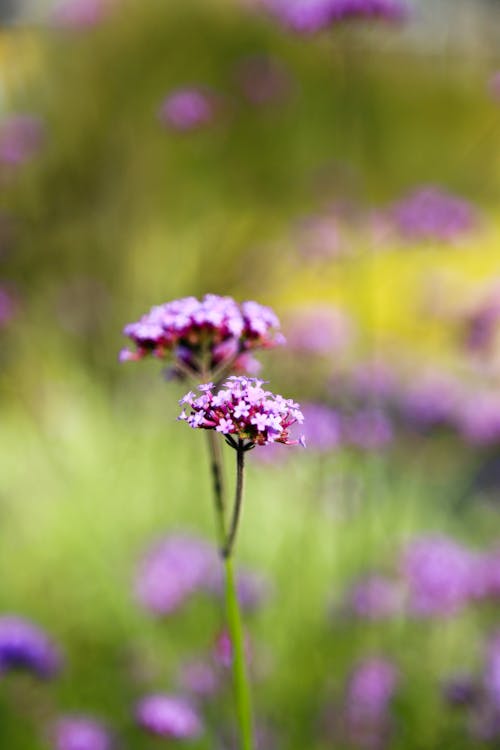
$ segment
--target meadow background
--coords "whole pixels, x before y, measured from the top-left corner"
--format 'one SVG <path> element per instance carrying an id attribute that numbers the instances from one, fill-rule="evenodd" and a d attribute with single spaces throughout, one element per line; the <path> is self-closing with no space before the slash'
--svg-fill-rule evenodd
<path id="1" fill-rule="evenodd" d="M 269 596 L 246 619 L 251 642 L 253 683 L 261 750 L 496 747 L 500 737 L 500 656 L 494 666 L 488 647 L 499 625 L 499 479 L 500 409 L 499 401 L 500 117 L 500 21 L 498 3 L 415 3 L 405 24 L 347 22 L 316 35 L 297 35 L 248 2 L 121 0 L 93 24 L 58 26 L 36 14 L 3 31 L 0 37 L 1 102 L 3 122 L 17 112 L 36 118 L 40 129 L 37 149 L 17 162 L 4 154 L 0 123 L 0 610 L 34 620 L 61 646 L 65 665 L 57 679 L 43 683 L 24 673 L 3 673 L 0 691 L 0 746 L 13 750 L 53 748 L 49 727 L 59 715 L 78 713 L 96 717 L 112 728 L 120 748 L 176 747 L 177 743 L 147 736 L 134 722 L 133 705 L 144 693 L 183 692 L 178 671 L 192 659 L 210 659 L 224 620 L 220 601 L 201 593 L 164 618 L 155 617 L 137 603 L 133 584 L 138 562 L 154 541 L 177 532 L 213 539 L 208 467 L 203 438 L 175 421 L 184 385 L 164 380 L 160 362 L 118 363 L 124 325 L 161 301 L 209 292 L 260 301 L 277 311 L 290 346 L 263 354 L 264 374 L 276 391 L 316 406 L 350 419 L 362 410 L 384 420 L 381 438 L 370 419 L 351 440 L 317 438 L 312 414 L 308 450 L 288 449 L 264 462 L 252 453 L 237 558 L 242 567 L 266 578 Z M 352 585 L 374 572 L 400 580 L 402 552 L 415 537 L 446 536 L 491 562 L 488 593 L 419 617 L 406 605 L 396 612 L 355 613 L 348 603 Z M 475 219 L 450 236 L 405 236 L 394 222 L 393 205 L 422 186 L 433 185 L 468 202 Z M 398 682 L 379 726 L 371 714 L 361 734 L 349 730 L 349 681 L 356 666 L 373 657 L 393 663 Z M 157 115 L 166 96 L 183 86 L 202 86 L 218 99 L 211 122 L 181 133 Z M 227 687 L 201 705 L 206 730 L 192 748 L 232 749 L 230 692 Z M 433 595 L 446 597 L 455 566 L 442 553 Z M 473 694 L 453 706 L 445 687 L 460 678 Z M 438 412 L 458 383 L 460 392 L 445 416 L 420 418 L 427 405 Z M 407 408 L 407 396 L 422 384 L 421 410 Z M 387 388 L 372 387 L 374 367 L 386 374 Z M 359 387 L 359 372 L 368 373 L 369 386 Z M 484 319 L 485 336 L 472 338 Z"/>

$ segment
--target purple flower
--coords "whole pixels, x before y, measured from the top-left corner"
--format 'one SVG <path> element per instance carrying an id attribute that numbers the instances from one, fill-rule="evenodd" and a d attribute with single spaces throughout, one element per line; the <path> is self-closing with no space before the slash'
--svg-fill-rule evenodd
<path id="1" fill-rule="evenodd" d="M 231 667 L 233 659 L 233 646 L 229 632 L 225 629 L 222 629 L 215 640 L 214 655 L 216 663 L 228 670 Z M 245 635 L 244 645 L 245 660 L 249 665 L 252 659 L 252 652 L 249 638 Z"/>
<path id="2" fill-rule="evenodd" d="M 329 452 L 338 448 L 341 443 L 341 420 L 338 412 L 324 405 L 311 403 L 303 406 L 302 411 L 305 422 L 305 438 L 309 448 L 322 452 Z"/>
<path id="3" fill-rule="evenodd" d="M 471 353 L 488 354 L 494 349 L 496 336 L 500 319 L 500 304 L 497 298 L 498 289 L 494 297 L 485 300 L 475 309 L 465 316 L 463 323 L 464 331 L 463 330 L 465 348 Z"/>
<path id="4" fill-rule="evenodd" d="M 12 166 L 19 166 L 31 160 L 39 151 L 44 141 L 44 129 L 41 120 L 34 115 L 20 114 L 16 114 L 6 117 L 0 124 L 0 163 Z"/>
<path id="5" fill-rule="evenodd" d="M 456 420 L 461 435 L 467 442 L 477 445 L 487 445 L 494 444 L 500 441 L 500 395 L 494 390 L 485 390 L 481 392 L 474 392 L 465 398 L 457 415 Z"/>
<path id="6" fill-rule="evenodd" d="M 203 699 L 212 697 L 218 692 L 220 685 L 220 680 L 217 671 L 211 663 L 199 660 L 186 663 L 180 668 L 179 681 L 182 689 L 191 694 Z"/>
<path id="7" fill-rule="evenodd" d="M 409 544 L 403 554 L 402 571 L 409 588 L 409 603 L 411 611 L 418 616 L 427 617 L 445 617 L 454 615 L 465 606 L 471 595 L 474 558 L 471 552 L 453 540 L 443 536 L 436 535 L 416 538 Z"/>
<path id="8" fill-rule="evenodd" d="M 203 393 L 201 397 L 196 398 L 189 392 L 179 403 L 190 411 L 188 415 L 184 409 L 179 418 L 193 428 L 214 429 L 227 436 L 229 442 L 235 438 L 244 441 L 247 446 L 264 445 L 271 443 L 282 443 L 286 445 L 297 445 L 301 440 L 290 440 L 289 431 L 293 424 L 301 424 L 304 418 L 297 403 L 262 388 L 264 381 L 253 378 L 232 376 L 225 381 L 219 391 L 215 393 L 210 389 L 200 386 Z"/>
<path id="9" fill-rule="evenodd" d="M 68 29 L 75 30 L 84 30 L 93 28 L 99 25 L 105 18 L 109 10 L 110 4 L 109 0 L 62 0 L 56 7 L 52 15 L 52 19 L 55 25 Z"/>
<path id="10" fill-rule="evenodd" d="M 247 612 L 252 612 L 256 610 L 269 598 L 271 589 L 269 580 L 262 574 L 247 570 L 239 570 L 237 574 L 236 586 L 238 599 L 241 608 Z M 209 588 L 218 596 L 222 598 L 224 594 L 224 576 L 219 566 L 215 571 L 212 581 L 209 584 Z"/>
<path id="11" fill-rule="evenodd" d="M 347 734 L 349 742 L 359 747 L 369 750 L 376 748 L 383 747 L 390 729 L 390 706 L 399 680 L 398 671 L 392 663 L 384 659 L 378 658 L 370 658 L 360 663 L 353 672 L 348 683 L 345 702 L 345 721 Z"/>
<path id="12" fill-rule="evenodd" d="M 236 70 L 236 79 L 244 96 L 251 105 L 262 106 L 283 101 L 290 93 L 292 86 L 289 74 L 280 61 L 264 55 L 255 55 L 240 61 Z"/>
<path id="13" fill-rule="evenodd" d="M 0 329 L 9 323 L 16 313 L 18 308 L 18 302 L 14 295 L 5 287 L 0 287 Z"/>
<path id="14" fill-rule="evenodd" d="M 388 417 L 380 409 L 363 409 L 351 415 L 345 415 L 343 423 L 343 435 L 346 443 L 350 444 L 355 447 L 365 450 L 377 450 L 385 447 L 393 440 L 393 432 L 392 425 Z"/>
<path id="15" fill-rule="evenodd" d="M 379 18 L 391 21 L 398 21 L 404 19 L 407 14 L 407 7 L 399 0 L 263 0 L 265 7 L 284 25 L 299 33 L 313 33 L 346 20 L 358 18 L 372 19 Z"/>
<path id="16" fill-rule="evenodd" d="M 493 599 L 500 600 L 500 549 L 480 555 L 476 558 L 473 569 L 472 583 L 474 596 L 478 599 Z"/>
<path id="17" fill-rule="evenodd" d="M 309 216 L 299 224 L 297 238 L 298 246 L 301 254 L 306 258 L 320 261 L 338 258 L 347 254 L 348 250 L 341 228 L 338 217 L 333 215 Z"/>
<path id="18" fill-rule="evenodd" d="M 409 385 L 401 397 L 401 409 L 405 418 L 412 427 L 427 429 L 448 424 L 454 420 L 462 398 L 462 388 L 458 382 L 445 373 L 436 371 L 425 373 Z"/>
<path id="19" fill-rule="evenodd" d="M 352 343 L 354 332 L 352 323 L 348 316 L 340 310 L 333 307 L 320 305 L 295 311 L 290 317 L 288 323 L 287 342 L 291 349 L 314 354 L 333 356 L 346 349 L 348 345 Z"/>
<path id="20" fill-rule="evenodd" d="M 217 555 L 215 549 L 203 540 L 188 535 L 172 535 L 157 543 L 149 550 L 139 565 L 135 583 L 136 596 L 141 604 L 153 614 L 158 616 L 169 615 L 183 605 L 194 592 L 204 588 L 213 575 L 213 571 L 217 564 Z"/>
<path id="21" fill-rule="evenodd" d="M 181 374 L 187 370 L 195 374 L 203 371 L 227 368 L 237 370 L 249 362 L 241 360 L 251 351 L 260 348 L 270 348 L 281 344 L 285 341 L 279 331 L 279 320 L 271 309 L 252 301 L 237 304 L 233 298 L 208 294 L 201 301 L 191 296 L 154 307 L 137 322 L 125 326 L 124 333 L 136 344 L 136 351 L 123 350 L 120 356 L 121 361 L 138 360 L 150 355 L 160 358 L 173 357 L 175 370 Z"/>
<path id="22" fill-rule="evenodd" d="M 391 218 L 402 237 L 409 241 L 431 241 L 454 242 L 474 228 L 477 222 L 477 217 L 474 209 L 468 202 L 463 199 L 450 194 L 436 187 L 430 186 L 418 189 L 402 200 L 394 204 L 390 211 Z"/>
<path id="23" fill-rule="evenodd" d="M 61 667 L 61 656 L 58 648 L 48 636 L 37 626 L 29 621 L 13 615 L 2 615 L 0 619 L 0 674 L 19 669 L 27 671 L 42 679 L 48 679 L 54 677 Z"/>
<path id="24" fill-rule="evenodd" d="M 354 369 L 351 374 L 351 389 L 356 397 L 366 400 L 381 399 L 386 399 L 394 394 L 396 387 L 396 378 L 394 372 L 387 364 L 382 361 L 377 359 L 373 359 L 365 362 L 359 363 Z"/>
<path id="25" fill-rule="evenodd" d="M 400 611 L 402 602 L 400 586 L 393 580 L 377 575 L 371 575 L 355 583 L 348 593 L 346 601 L 348 610 L 358 617 L 369 620 L 378 620 L 392 617 Z"/>
<path id="26" fill-rule="evenodd" d="M 179 89 L 170 93 L 161 106 L 159 115 L 161 122 L 177 131 L 186 132 L 197 130 L 212 123 L 216 116 L 218 107 L 217 98 L 214 93 L 201 87 L 193 86 Z"/>
<path id="27" fill-rule="evenodd" d="M 144 729 L 152 734 L 167 738 L 183 740 L 195 739 L 201 735 L 203 731 L 201 719 L 194 707 L 189 701 L 181 697 L 164 694 L 153 694 L 142 699 L 138 704 L 135 712 L 137 723 Z"/>
<path id="28" fill-rule="evenodd" d="M 480 696 L 480 689 L 478 683 L 471 675 L 465 674 L 458 674 L 447 679 L 443 685 L 442 689 L 443 695 L 447 703 L 453 706 L 460 707 L 466 707 L 476 705 Z"/>
<path id="29" fill-rule="evenodd" d="M 102 723 L 86 716 L 80 715 L 69 715 L 61 717 L 56 723 L 53 731 L 54 738 L 53 750 L 111 750 L 113 746 L 113 740 L 109 731 Z"/>

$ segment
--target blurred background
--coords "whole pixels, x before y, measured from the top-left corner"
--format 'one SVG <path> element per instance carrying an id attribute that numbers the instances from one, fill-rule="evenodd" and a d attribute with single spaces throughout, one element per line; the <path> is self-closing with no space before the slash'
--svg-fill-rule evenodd
<path id="1" fill-rule="evenodd" d="M 206 448 L 201 436 L 175 421 L 185 384 L 165 381 L 160 362 L 118 363 L 123 327 L 157 304 L 179 297 L 212 293 L 269 304 L 280 317 L 288 346 L 262 354 L 263 374 L 274 390 L 303 404 L 308 450 L 259 448 L 251 454 L 238 555 L 260 750 L 499 747 L 500 723 L 500 2 L 472 0 L 186 0 L 45 0 L 4 0 L 0 5 L 0 545 L 0 745 L 11 750 L 102 750 L 186 746 L 213 750 L 236 750 L 220 581 L 211 562 L 214 536 Z M 168 693 L 196 713 L 198 731 L 161 740 L 139 727 L 134 705 L 148 693 Z"/>

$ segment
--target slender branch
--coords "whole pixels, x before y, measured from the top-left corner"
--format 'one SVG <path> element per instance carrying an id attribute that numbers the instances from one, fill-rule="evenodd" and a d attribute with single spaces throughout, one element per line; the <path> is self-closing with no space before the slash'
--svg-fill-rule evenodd
<path id="1" fill-rule="evenodd" d="M 233 675 L 236 709 L 240 738 L 240 750 L 253 750 L 253 725 L 250 690 L 246 672 L 244 641 L 244 636 L 232 563 L 232 559 L 228 557 L 224 560 L 226 576 L 226 602 L 228 625 L 232 648 L 232 655 Z"/>
<path id="2" fill-rule="evenodd" d="M 230 528 L 222 552 L 224 558 L 229 558 L 232 552 L 238 528 L 241 511 L 243 497 L 244 479 L 244 463 L 245 449 L 243 440 L 239 439 L 236 451 L 237 453 L 237 470 L 235 498 Z"/>
<path id="3" fill-rule="evenodd" d="M 220 445 L 219 436 L 212 430 L 206 430 L 210 459 L 210 466 L 212 477 L 215 515 L 216 519 L 218 540 L 221 550 L 225 547 L 226 528 L 225 519 L 224 479 L 223 472 L 221 444 Z"/>

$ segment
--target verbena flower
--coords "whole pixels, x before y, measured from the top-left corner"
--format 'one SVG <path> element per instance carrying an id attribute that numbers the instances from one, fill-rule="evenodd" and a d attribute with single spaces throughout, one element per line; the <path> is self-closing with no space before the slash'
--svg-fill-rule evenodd
<path id="1" fill-rule="evenodd" d="M 424 617 L 444 617 L 454 615 L 465 606 L 471 595 L 474 558 L 471 552 L 452 539 L 438 535 L 416 538 L 410 542 L 403 554 L 402 571 L 409 588 L 409 608 L 414 614 Z"/>
<path id="2" fill-rule="evenodd" d="M 18 307 L 18 301 L 12 293 L 11 291 L 4 287 L 0 286 L 0 328 L 8 324 L 15 315 Z"/>
<path id="3" fill-rule="evenodd" d="M 69 715 L 60 717 L 55 725 L 53 732 L 53 746 L 54 750 L 112 750 L 114 744 L 112 735 L 106 726 L 100 722 L 87 716 L 79 715 Z"/>
<path id="4" fill-rule="evenodd" d="M 407 6 L 399 0 L 264 0 L 265 7 L 284 25 L 299 33 L 313 33 L 343 21 L 356 18 L 372 19 L 379 18 L 391 21 L 398 21 L 404 19 L 407 14 Z"/>
<path id="5" fill-rule="evenodd" d="M 41 120 L 34 115 L 26 114 L 14 114 L 7 117 L 0 122 L 0 163 L 14 167 L 19 166 L 31 160 L 41 149 L 44 139 L 44 128 Z"/>
<path id="6" fill-rule="evenodd" d="M 241 569 L 237 571 L 236 580 L 236 591 L 239 604 L 242 610 L 246 612 L 252 612 L 258 609 L 269 598 L 271 591 L 270 581 L 264 575 L 249 570 Z M 225 583 L 223 574 L 219 566 L 214 571 L 214 575 L 209 584 L 209 589 L 218 596 L 223 597 Z"/>
<path id="7" fill-rule="evenodd" d="M 489 599 L 500 600 L 500 549 L 496 549 L 482 554 L 476 557 L 473 569 L 473 577 L 472 584 L 474 597 L 478 599 Z"/>
<path id="8" fill-rule="evenodd" d="M 0 674 L 16 670 L 23 670 L 29 672 L 42 679 L 54 678 L 61 666 L 61 656 L 59 650 L 52 640 L 39 627 L 25 619 L 11 615 L 2 615 L 0 619 Z"/>
<path id="9" fill-rule="evenodd" d="M 464 398 L 456 418 L 457 425 L 461 436 L 468 442 L 478 446 L 494 444 L 500 442 L 500 396 L 496 390 L 476 391 Z"/>
<path id="10" fill-rule="evenodd" d="M 274 347 L 285 342 L 279 330 L 279 320 L 271 309 L 252 301 L 237 304 L 233 298 L 207 294 L 200 300 L 194 297 L 187 297 L 154 307 L 137 322 L 127 325 L 123 333 L 132 339 L 136 347 L 136 351 L 122 350 L 120 357 L 121 361 L 138 360 L 150 355 L 160 358 L 173 357 L 178 373 L 187 369 L 195 373 L 214 370 L 227 364 L 234 370 L 249 366 L 248 355 L 254 349 Z"/>
<path id="11" fill-rule="evenodd" d="M 202 539 L 182 534 L 175 534 L 155 543 L 140 562 L 135 582 L 135 590 L 138 601 L 151 613 L 160 616 L 168 615 L 180 608 L 196 591 L 206 588 L 208 581 L 212 580 L 217 564 L 217 555 L 215 549 Z"/>
<path id="12" fill-rule="evenodd" d="M 195 660 L 186 663 L 182 665 L 179 673 L 179 683 L 182 689 L 198 698 L 205 699 L 212 697 L 219 691 L 220 685 L 220 677 L 216 668 L 209 661 Z"/>
<path id="13" fill-rule="evenodd" d="M 346 443 L 358 448 L 365 450 L 377 450 L 385 447 L 393 440 L 393 430 L 391 421 L 382 410 L 374 408 L 365 408 L 354 413 L 344 416 L 342 428 L 343 439 Z"/>
<path id="14" fill-rule="evenodd" d="M 310 354 L 334 356 L 345 350 L 352 343 L 354 336 L 354 327 L 349 317 L 341 310 L 331 306 L 318 305 L 296 310 L 288 318 L 287 333 L 287 342 L 290 348 L 299 351 Z"/>
<path id="15" fill-rule="evenodd" d="M 378 620 L 388 618 L 395 615 L 401 610 L 402 602 L 402 593 L 400 585 L 394 580 L 378 575 L 369 575 L 352 586 L 347 594 L 346 603 L 349 612 L 361 618 L 369 620 Z"/>
<path id="16" fill-rule="evenodd" d="M 203 731 L 201 718 L 191 702 L 184 698 L 166 694 L 154 694 L 144 698 L 137 704 L 135 714 L 137 722 L 141 727 L 152 734 L 167 738 L 183 740 L 190 740 L 195 739 L 201 735 Z"/>
<path id="17" fill-rule="evenodd" d="M 161 105 L 159 115 L 161 122 L 177 131 L 186 132 L 196 130 L 208 125 L 215 119 L 217 112 L 217 97 L 207 89 L 197 86 L 193 86 L 179 89 L 170 93 Z"/>
<path id="18" fill-rule="evenodd" d="M 295 424 L 301 424 L 304 418 L 298 404 L 262 388 L 264 381 L 242 376 L 232 376 L 225 381 L 218 392 L 212 383 L 198 386 L 202 395 L 197 397 L 193 392 L 189 392 L 179 403 L 184 407 L 179 419 L 187 422 L 192 428 L 213 429 L 225 436 L 228 442 L 238 439 L 244 441 L 247 447 L 277 443 L 289 445 L 303 444 L 303 439 L 290 440 L 289 429 Z"/>
<path id="19" fill-rule="evenodd" d="M 477 218 L 475 210 L 466 200 L 450 194 L 439 188 L 432 186 L 418 189 L 400 201 L 394 204 L 390 210 L 390 216 L 401 236 L 410 241 L 431 241 L 454 242 L 472 230 L 477 225 Z"/>
<path id="20" fill-rule="evenodd" d="M 342 440 L 342 423 L 341 418 L 338 412 L 325 405 L 308 403 L 302 407 L 305 423 L 305 437 L 308 447 L 319 452 L 330 452 L 340 447 Z"/>
<path id="21" fill-rule="evenodd" d="M 484 685 L 489 702 L 494 706 L 497 711 L 500 711 L 500 632 L 496 632 L 490 639 L 488 643 L 486 655 L 486 664 L 484 678 Z"/>
<path id="22" fill-rule="evenodd" d="M 403 416 L 412 428 L 427 429 L 453 424 L 460 407 L 463 396 L 463 390 L 458 381 L 444 372 L 435 371 L 424 373 L 414 382 L 404 389 L 400 397 L 400 408 Z"/>
<path id="23" fill-rule="evenodd" d="M 346 693 L 345 717 L 346 729 L 349 741 L 359 747 L 371 750 L 385 746 L 390 729 L 390 707 L 399 679 L 398 669 L 390 661 L 380 658 L 369 658 L 358 664 L 352 673 L 349 680 Z"/>
<path id="24" fill-rule="evenodd" d="M 481 697 L 481 692 L 480 687 L 476 679 L 472 676 L 468 674 L 456 674 L 446 679 L 442 686 L 442 694 L 447 703 L 455 707 L 467 707 L 475 705 Z"/>
<path id="25" fill-rule="evenodd" d="M 90 29 L 97 26 L 104 20 L 110 9 L 111 0 L 62 0 L 55 8 L 52 15 L 52 20 L 55 25 L 68 29 L 77 30 L 83 30 Z"/>

